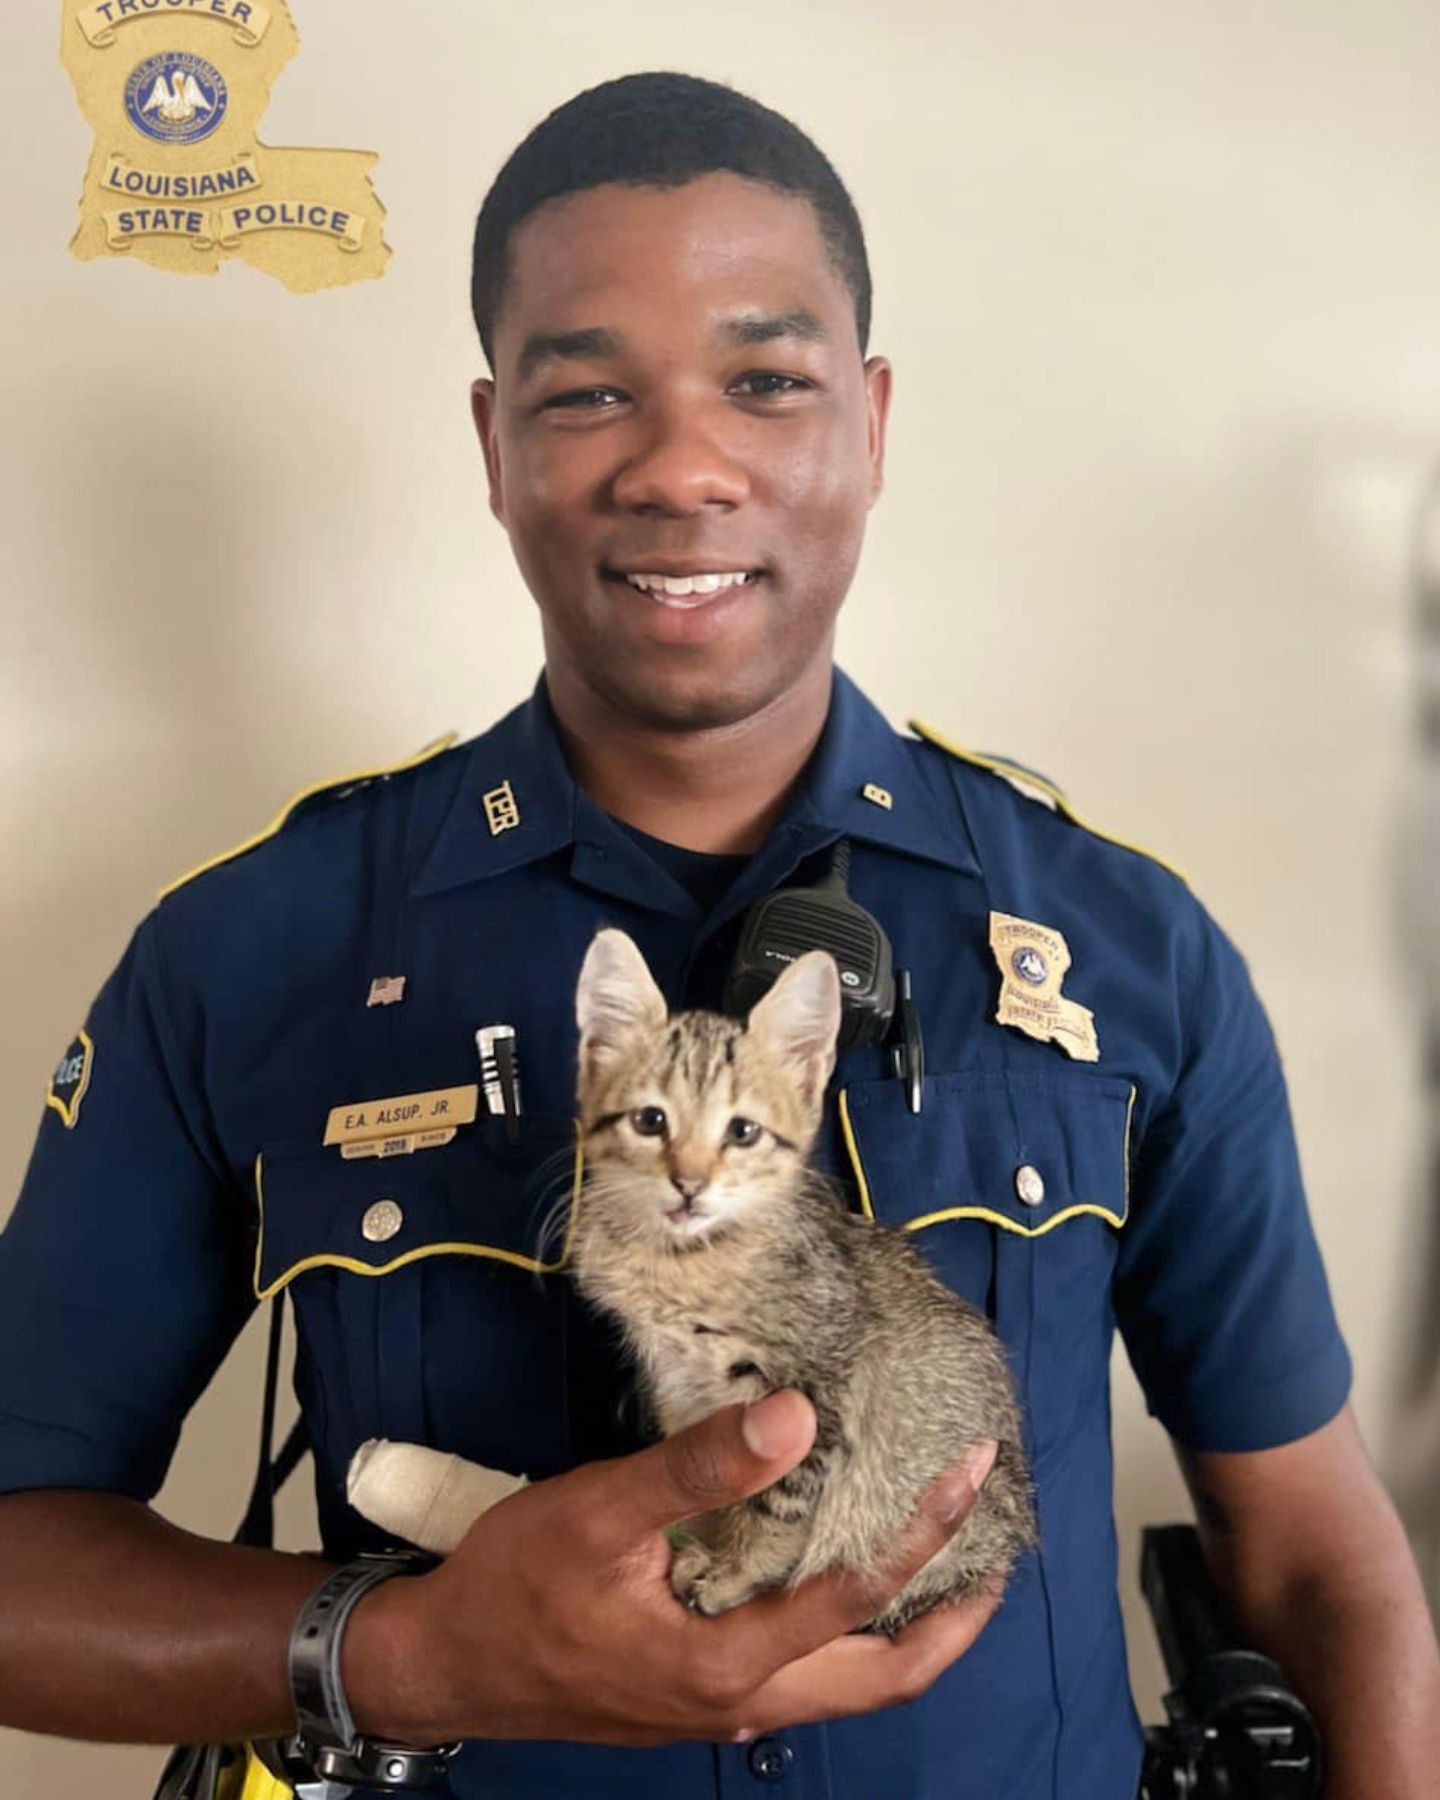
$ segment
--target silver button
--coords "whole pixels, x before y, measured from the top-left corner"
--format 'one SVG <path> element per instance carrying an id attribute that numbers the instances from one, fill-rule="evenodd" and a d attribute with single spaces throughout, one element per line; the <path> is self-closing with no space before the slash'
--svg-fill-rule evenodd
<path id="1" fill-rule="evenodd" d="M 1024 1205 L 1034 1207 L 1043 1203 L 1045 1196 L 1045 1185 L 1039 1172 L 1033 1165 L 1025 1164 L 1016 1169 L 1015 1184 L 1017 1195 Z"/>
<path id="2" fill-rule="evenodd" d="M 403 1222 L 403 1212 L 398 1204 L 388 1198 L 377 1201 L 368 1207 L 363 1217 L 361 1227 L 363 1236 L 370 1242 L 384 1242 L 393 1237 L 400 1229 Z"/>

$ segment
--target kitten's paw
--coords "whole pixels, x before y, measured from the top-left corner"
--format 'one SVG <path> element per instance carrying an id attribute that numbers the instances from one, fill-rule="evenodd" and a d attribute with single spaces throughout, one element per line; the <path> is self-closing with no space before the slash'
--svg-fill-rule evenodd
<path id="1" fill-rule="evenodd" d="M 687 1607 L 706 1616 L 715 1616 L 741 1604 L 759 1591 L 760 1585 L 752 1575 L 746 1575 L 716 1559 L 709 1549 L 699 1544 L 690 1544 L 678 1551 L 672 1564 L 670 1577 L 672 1590 Z"/>
<path id="2" fill-rule="evenodd" d="M 676 1549 L 670 1568 L 670 1583 L 673 1594 L 692 1610 L 701 1611 L 705 1610 L 701 1603 L 706 1580 L 713 1563 L 713 1552 L 703 1544 L 691 1541 Z"/>
<path id="3" fill-rule="evenodd" d="M 707 1616 L 716 1616 L 744 1603 L 761 1590 L 762 1585 L 751 1576 L 713 1565 L 695 1586 L 692 1608 Z"/>

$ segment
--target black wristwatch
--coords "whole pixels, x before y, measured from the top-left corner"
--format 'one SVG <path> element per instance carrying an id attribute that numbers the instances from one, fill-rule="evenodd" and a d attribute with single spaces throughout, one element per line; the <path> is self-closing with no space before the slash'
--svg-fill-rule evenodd
<path id="1" fill-rule="evenodd" d="M 330 1575 L 304 1604 L 292 1628 L 287 1656 L 289 1682 L 297 1717 L 296 1747 L 320 1778 L 352 1786 L 401 1791 L 424 1789 L 443 1779 L 447 1763 L 461 1747 L 459 1742 L 429 1748 L 395 1744 L 358 1735 L 340 1677 L 340 1653 L 344 1624 L 357 1601 L 367 1590 L 394 1576 L 424 1574 L 441 1560 L 420 1550 L 365 1553 Z"/>

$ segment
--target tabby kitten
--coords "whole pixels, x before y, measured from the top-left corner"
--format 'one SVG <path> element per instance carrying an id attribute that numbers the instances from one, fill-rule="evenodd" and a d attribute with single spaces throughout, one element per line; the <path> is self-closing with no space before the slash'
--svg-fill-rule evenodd
<path id="1" fill-rule="evenodd" d="M 743 1021 L 700 1010 L 670 1016 L 637 946 L 622 930 L 604 928 L 592 940 L 578 981 L 578 1095 L 585 1178 L 571 1232 L 572 1273 L 585 1297 L 620 1321 L 643 1396 L 667 1437 L 727 1405 L 795 1386 L 813 1401 L 818 1431 L 806 1459 L 766 1490 L 689 1522 L 671 1569 L 671 1587 L 693 1609 L 716 1615 L 764 1589 L 841 1564 L 870 1573 L 881 1565 L 925 1490 L 969 1446 L 996 1439 L 997 1459 L 961 1529 L 865 1628 L 893 1632 L 946 1597 L 1002 1587 L 1018 1554 L 1036 1541 L 1030 1486 L 1005 1355 L 983 1314 L 950 1290 L 903 1234 L 849 1212 L 837 1190 L 805 1165 L 819 1125 L 840 1022 L 838 968 L 829 953 L 812 950 L 789 965 Z"/>

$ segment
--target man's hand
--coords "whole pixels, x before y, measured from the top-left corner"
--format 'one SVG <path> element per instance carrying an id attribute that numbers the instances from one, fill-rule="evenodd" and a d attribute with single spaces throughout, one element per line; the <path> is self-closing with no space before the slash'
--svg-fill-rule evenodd
<path id="1" fill-rule="evenodd" d="M 948 1540 L 964 1519 L 994 1458 L 989 1445 L 934 1483 L 877 1580 L 833 1569 L 793 1590 L 768 1592 L 714 1619 L 690 1612 L 670 1591 L 667 1526 L 761 1491 L 802 1460 L 814 1438 L 815 1412 L 801 1393 L 786 1389 L 748 1407 L 734 1406 L 636 1455 L 592 1464 L 528 1488 L 483 1513 L 448 1560 L 424 1577 L 388 1582 L 361 1601 L 346 1631 L 342 1675 L 359 1730 L 416 1745 L 469 1737 L 557 1739 L 651 1747 L 680 1739 L 733 1740 L 788 1725 L 868 1711 L 914 1699 L 973 1642 L 999 1603 L 995 1596 L 939 1607 L 896 1635 L 845 1636 L 872 1617 Z"/>

